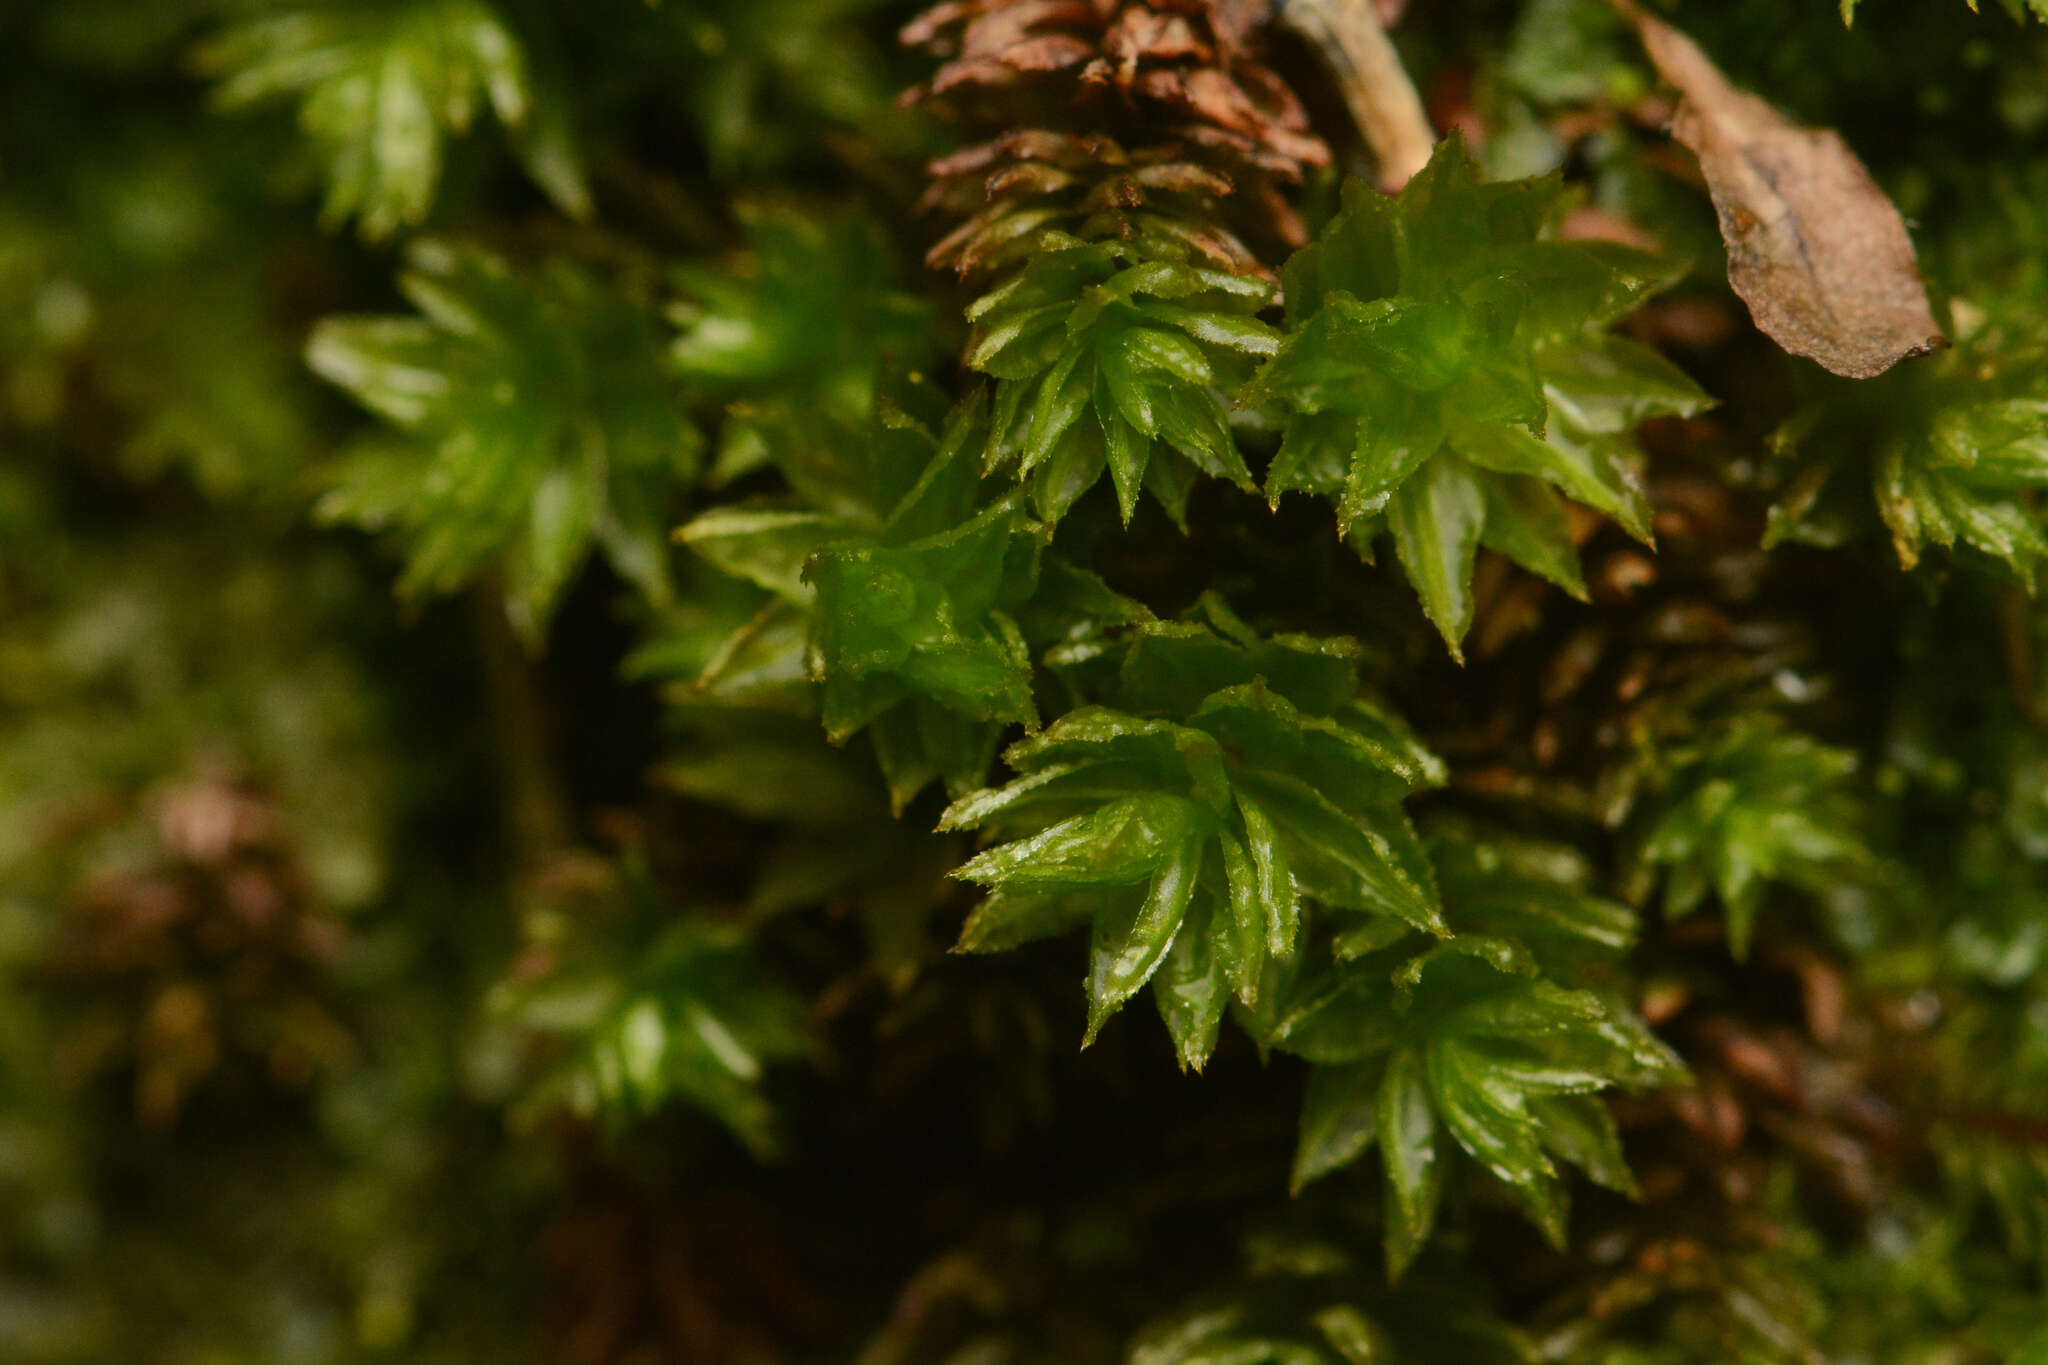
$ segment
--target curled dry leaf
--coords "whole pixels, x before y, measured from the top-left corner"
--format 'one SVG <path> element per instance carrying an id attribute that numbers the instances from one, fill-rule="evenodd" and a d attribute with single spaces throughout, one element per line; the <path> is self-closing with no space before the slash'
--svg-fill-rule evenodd
<path id="1" fill-rule="evenodd" d="M 1836 375 L 1872 378 L 1898 362 L 1947 344 L 1932 313 L 1904 221 L 1855 155 L 1834 131 L 1799 127 L 1762 99 L 1736 87 L 1688 37 L 1623 0 L 1614 1 L 1634 25 L 1654 66 L 1684 96 L 1673 123 L 1674 137 L 1698 156 L 1728 249 L 1730 282 L 1762 330 L 1788 352 L 1812 358 Z"/>

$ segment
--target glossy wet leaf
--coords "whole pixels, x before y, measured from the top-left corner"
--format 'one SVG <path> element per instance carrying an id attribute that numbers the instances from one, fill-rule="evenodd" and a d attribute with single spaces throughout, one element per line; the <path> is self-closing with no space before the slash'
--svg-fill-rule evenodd
<path id="1" fill-rule="evenodd" d="M 1141 625 L 1127 644 L 1110 699 L 1132 709 L 1084 705 L 1004 753 L 1017 779 L 958 800 L 942 818 L 942 829 L 987 829 L 1010 837 L 969 862 L 958 874 L 1000 896 L 1007 911 L 1051 924 L 1073 916 L 1024 908 L 1034 902 L 1090 902 L 1095 923 L 1089 1034 L 1149 980 L 1185 1066 L 1206 1062 L 1226 996 L 1248 1003 L 1258 997 L 1266 963 L 1297 952 L 1305 893 L 1345 916 L 1387 916 L 1431 931 L 1441 926 L 1427 864 L 1400 804 L 1411 787 L 1440 780 L 1434 761 L 1379 713 L 1356 700 L 1357 678 L 1340 688 L 1328 668 L 1352 668 L 1327 642 L 1256 636 L 1213 603 L 1193 620 Z M 1330 713 L 1307 711 L 1272 688 L 1265 671 L 1294 680 L 1296 695 Z M 1173 719 L 1165 703 L 1187 703 L 1186 687 L 1215 687 Z M 1344 798 L 1324 797 L 1294 774 L 1302 770 Z"/>
<path id="2" fill-rule="evenodd" d="M 1470 583 L 1476 551 L 1483 543 L 1576 594 L 1583 591 L 1557 493 L 1606 514 L 1645 542 L 1651 530 L 1632 430 L 1645 419 L 1699 412 L 1709 401 L 1693 382 L 1657 354 L 1605 330 L 1670 277 L 1652 258 L 1609 244 L 1559 241 L 1547 234 L 1567 205 L 1559 178 L 1484 184 L 1454 136 L 1393 202 L 1360 183 L 1346 186 L 1343 208 L 1283 272 L 1289 326 L 1280 348 L 1244 392 L 1244 401 L 1279 411 L 1283 443 L 1266 476 L 1268 498 L 1299 490 L 1336 501 L 1340 533 L 1355 535 L 1383 514 L 1404 571 L 1455 655 L 1471 621 Z"/>
<path id="3" fill-rule="evenodd" d="M 986 457 L 990 469 L 1009 467 L 1029 486 L 1036 515 L 1055 523 L 1107 472 L 1124 522 L 1131 519 L 1141 492 L 1151 488 L 1177 520 L 1185 498 L 1173 486 L 1198 474 L 1251 486 L 1221 396 L 1242 381 L 1255 357 L 1273 354 L 1278 336 L 1255 316 L 1272 296 L 1268 283 L 1123 244 L 1048 236 L 1046 248 L 968 310 L 976 330 L 967 362 L 998 380 L 995 414 Z"/>

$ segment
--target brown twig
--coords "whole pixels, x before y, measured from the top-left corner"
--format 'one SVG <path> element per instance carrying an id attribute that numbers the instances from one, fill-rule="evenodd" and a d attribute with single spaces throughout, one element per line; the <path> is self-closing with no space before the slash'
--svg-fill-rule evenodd
<path id="1" fill-rule="evenodd" d="M 1331 70 L 1361 132 L 1380 166 L 1382 187 L 1390 191 L 1400 188 L 1429 161 L 1437 140 L 1418 93 L 1387 32 L 1375 0 L 1283 0 L 1277 18 L 1315 47 Z"/>

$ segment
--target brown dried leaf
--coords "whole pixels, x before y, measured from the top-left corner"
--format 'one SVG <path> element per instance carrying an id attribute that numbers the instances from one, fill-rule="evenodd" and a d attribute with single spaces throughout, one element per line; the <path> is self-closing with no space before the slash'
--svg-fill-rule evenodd
<path id="1" fill-rule="evenodd" d="M 1672 127 L 1675 138 L 1698 156 L 1728 248 L 1730 283 L 1763 331 L 1790 353 L 1810 357 L 1834 373 L 1853 378 L 1873 378 L 1899 361 L 1946 345 L 1932 312 L 1902 217 L 1836 132 L 1797 126 L 1763 100 L 1735 86 L 1689 38 L 1623 0 L 1616 2 L 1636 27 L 1651 61 L 1683 97 Z"/>
<path id="2" fill-rule="evenodd" d="M 925 262 L 929 268 L 955 267 L 963 276 L 993 259 L 997 254 L 1057 218 L 1061 210 L 1051 207 L 1024 207 L 1010 201 L 999 201 L 963 223 L 928 251 Z"/>
<path id="3" fill-rule="evenodd" d="M 1091 212 L 1107 209 L 1136 209 L 1144 206 L 1147 201 L 1141 185 L 1133 175 L 1120 174 L 1104 178 L 1093 187 L 1083 201 L 1083 210 Z"/>
<path id="4" fill-rule="evenodd" d="M 1140 62 L 1188 59 L 1205 63 L 1215 60 L 1213 49 L 1198 37 L 1194 28 L 1184 16 L 1165 14 L 1140 6 L 1134 6 L 1121 12 L 1104 37 L 1103 46 L 1114 60 L 1115 79 L 1125 87 L 1134 79 Z"/>
<path id="5" fill-rule="evenodd" d="M 943 179 L 977 174 L 1003 161 L 1045 161 L 1069 170 L 1093 164 L 1120 166 L 1128 162 L 1121 147 L 1104 136 L 1080 137 L 1045 129 L 1020 129 L 983 143 L 972 145 L 931 161 L 926 168 L 930 176 Z"/>
<path id="6" fill-rule="evenodd" d="M 1175 127 L 1172 131 L 1176 137 L 1201 150 L 1217 154 L 1220 158 L 1279 178 L 1291 184 L 1298 184 L 1302 181 L 1301 167 L 1305 164 L 1321 167 L 1330 164 L 1328 148 L 1318 142 L 1316 160 L 1298 160 L 1261 145 L 1253 138 L 1208 124 L 1188 124 Z"/>
<path id="7" fill-rule="evenodd" d="M 1085 31 L 1098 27 L 1100 19 L 1093 6 L 1073 0 L 1003 0 L 999 3 L 981 0 L 960 35 L 960 51 L 964 54 L 996 55 L 1018 42 L 1049 30 L 1078 29 Z"/>
<path id="8" fill-rule="evenodd" d="M 1289 249 L 1298 249 L 1308 242 L 1307 226 L 1282 193 L 1268 179 L 1253 179 L 1248 186 L 1250 196 L 1259 206 L 1276 237 Z"/>
<path id="9" fill-rule="evenodd" d="M 899 30 L 898 40 L 906 46 L 923 47 L 937 42 L 946 30 L 979 12 L 980 6 L 972 0 L 948 0 L 934 6 L 914 18 Z"/>
<path id="10" fill-rule="evenodd" d="M 1192 8 L 1203 13 L 1225 47 L 1234 51 L 1243 48 L 1256 30 L 1268 21 L 1271 8 L 1267 0 L 1199 0 Z"/>
<path id="11" fill-rule="evenodd" d="M 1018 74 L 1062 70 L 1085 62 L 1093 51 L 1085 42 L 1065 35 L 1053 34 L 1026 39 L 1003 47 L 993 56 L 964 56 L 942 66 L 933 76 L 929 88 L 935 94 L 967 84 L 1004 85 Z"/>
<path id="12" fill-rule="evenodd" d="M 1170 217 L 1150 216 L 1144 224 L 1151 232 L 1181 243 L 1223 269 L 1239 274 L 1274 280 L 1273 273 L 1231 233 L 1220 228 L 1200 228 Z"/>
<path id="13" fill-rule="evenodd" d="M 1051 194 L 1067 188 L 1075 183 L 1076 177 L 1071 173 L 1048 163 L 1027 161 L 1011 164 L 991 174 L 985 182 L 985 195 L 990 200 L 1019 196 Z"/>
<path id="14" fill-rule="evenodd" d="M 1221 196 L 1233 193 L 1234 186 L 1229 177 L 1217 171 L 1184 161 L 1174 161 L 1142 167 L 1135 174 L 1135 178 L 1144 188 L 1182 194 Z"/>
<path id="15" fill-rule="evenodd" d="M 1321 140 L 1296 128 L 1296 108 L 1291 105 L 1275 109 L 1261 106 L 1234 76 L 1214 67 L 1153 70 L 1142 72 L 1132 87 L 1138 94 L 1184 111 L 1213 126 L 1251 138 L 1259 144 L 1297 162 L 1312 165 L 1327 164 L 1328 150 Z"/>

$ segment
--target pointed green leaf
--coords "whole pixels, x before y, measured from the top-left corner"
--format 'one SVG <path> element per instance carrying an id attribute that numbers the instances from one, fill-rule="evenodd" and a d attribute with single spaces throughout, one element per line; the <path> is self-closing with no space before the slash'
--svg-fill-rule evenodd
<path id="1" fill-rule="evenodd" d="M 1079 347 L 1070 347 L 1038 383 L 1028 435 L 1025 442 L 1020 474 L 1034 471 L 1051 456 L 1056 446 L 1079 419 L 1090 402 L 1096 376 L 1084 350 Z"/>
<path id="2" fill-rule="evenodd" d="M 1393 828 L 1404 841 L 1414 838 L 1398 808 L 1388 813 L 1387 827 L 1377 828 L 1364 824 L 1306 785 L 1287 777 L 1265 772 L 1243 772 L 1233 777 L 1238 790 L 1254 799 L 1280 833 L 1294 882 L 1303 894 L 1333 907 L 1390 914 L 1429 934 L 1447 933 L 1432 888 L 1418 882 L 1388 834 Z"/>
<path id="3" fill-rule="evenodd" d="M 1509 557 L 1517 564 L 1559 586 L 1578 601 L 1590 600 L 1580 570 L 1577 547 L 1563 502 L 1549 486 L 1532 479 L 1508 478 L 1489 481 L 1484 487 L 1485 516 L 1480 543 Z"/>
<path id="4" fill-rule="evenodd" d="M 1554 1186 L 1554 1170 L 1542 1150 L 1519 1089 L 1490 1067 L 1481 1055 L 1441 1041 L 1430 1047 L 1427 1060 L 1428 1083 L 1436 1109 L 1460 1144 L 1525 1199 L 1545 1235 L 1555 1244 L 1563 1244 L 1562 1206 Z"/>
<path id="5" fill-rule="evenodd" d="M 1404 485 L 1388 504 L 1388 519 L 1403 568 L 1453 655 L 1462 661 L 1461 642 L 1471 622 L 1473 607 L 1470 581 L 1485 515 L 1484 495 L 1462 462 L 1441 458 L 1428 462 L 1421 475 Z"/>
<path id="6" fill-rule="evenodd" d="M 1596 1096 L 1543 1096 L 1532 1097 L 1528 1105 L 1539 1129 L 1543 1146 L 1556 1156 L 1575 1165 L 1599 1185 L 1634 1198 L 1638 1191 L 1623 1154 L 1620 1135 L 1606 1103 Z"/>
<path id="7" fill-rule="evenodd" d="M 1268 955 L 1266 910 L 1259 894 L 1259 874 L 1243 844 L 1226 834 L 1219 840 L 1228 893 L 1225 919 L 1220 919 L 1213 928 L 1224 946 L 1223 959 L 1234 991 L 1240 1002 L 1248 1006 L 1256 1004 L 1258 987 Z"/>
<path id="8" fill-rule="evenodd" d="M 1134 909 L 1105 908 L 1096 918 L 1088 983 L 1089 1017 L 1083 1046 L 1093 1042 L 1104 1022 L 1157 972 L 1181 930 L 1199 876 L 1202 845 L 1187 838 L 1167 849 L 1158 861 L 1146 896 Z"/>
<path id="9" fill-rule="evenodd" d="M 1433 1176 L 1437 1158 L 1435 1141 L 1436 1117 L 1422 1060 L 1413 1049 L 1402 1048 L 1388 1060 L 1375 1103 L 1376 1134 L 1385 1162 L 1389 1185 L 1405 1225 L 1419 1238 L 1426 1237 L 1434 1217 Z"/>
<path id="10" fill-rule="evenodd" d="M 1293 953 L 1299 933 L 1300 911 L 1291 865 L 1281 834 L 1263 807 L 1240 791 L 1234 797 L 1245 830 L 1246 842 L 1255 878 L 1253 888 L 1262 926 L 1266 953 L 1283 958 Z"/>
<path id="11" fill-rule="evenodd" d="M 712 509 L 678 529 L 676 539 L 726 574 L 745 579 L 792 601 L 808 601 L 812 593 L 802 581 L 803 565 L 819 547 L 850 534 L 853 528 L 842 518 L 810 511 L 782 510 L 735 506 Z"/>
<path id="12" fill-rule="evenodd" d="M 1027 943 L 1063 934 L 1086 922 L 1088 917 L 1080 902 L 1055 895 L 1012 894 L 997 890 L 984 897 L 967 918 L 954 951 L 979 954 L 1012 950 Z"/>
<path id="13" fill-rule="evenodd" d="M 1155 793 L 1120 798 L 1092 813 L 1067 819 L 1029 838 L 989 850 L 968 861 L 953 875 L 987 887 L 1027 891 L 1083 890 L 1104 887 L 1137 885 L 1157 880 L 1157 870 L 1181 855 L 1187 842 L 1206 818 L 1196 804 L 1187 798 Z"/>
<path id="14" fill-rule="evenodd" d="M 1378 1114 L 1375 1094 L 1379 1067 L 1369 1063 L 1351 1066 L 1317 1067 L 1310 1074 L 1300 1124 L 1300 1134 L 1291 1177 L 1291 1189 L 1295 1194 L 1311 1182 L 1360 1158 L 1378 1136 Z"/>
<path id="15" fill-rule="evenodd" d="M 1213 904 L 1197 902 L 1174 940 L 1154 981 L 1153 994 L 1183 1070 L 1200 1071 L 1214 1050 L 1230 990 L 1223 939 L 1229 928 L 1219 922 Z"/>

